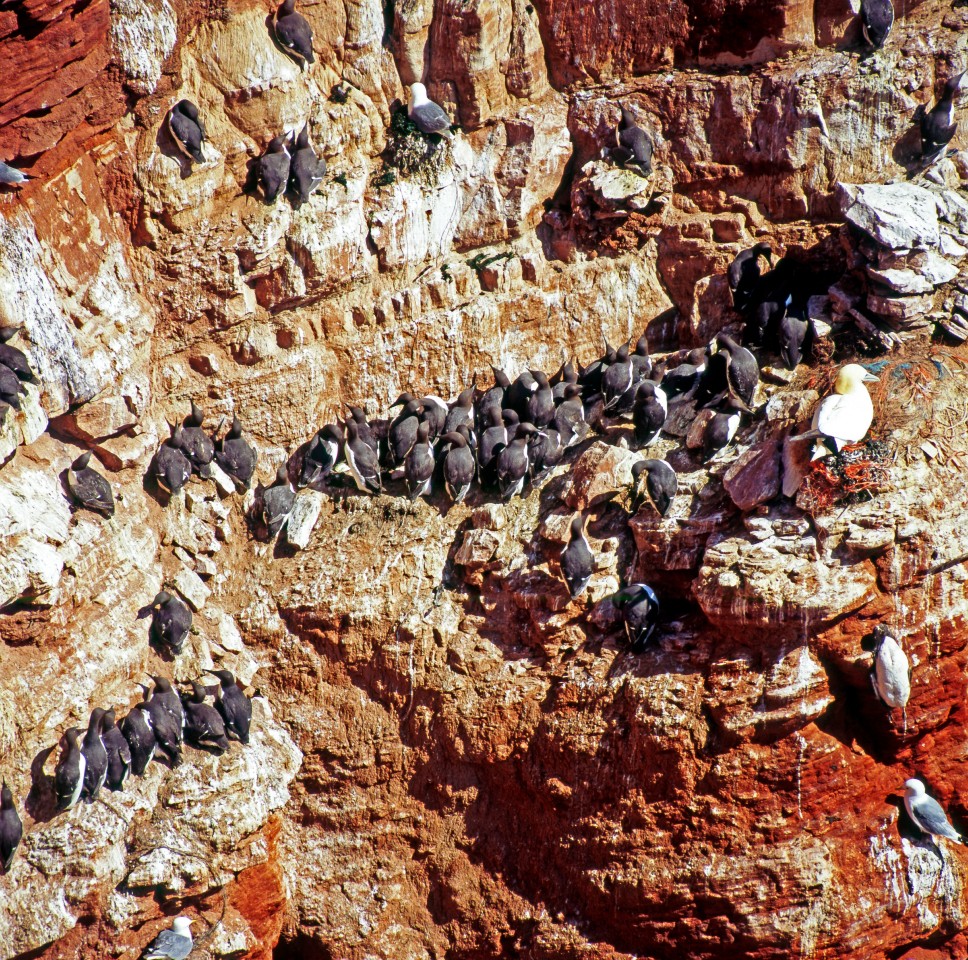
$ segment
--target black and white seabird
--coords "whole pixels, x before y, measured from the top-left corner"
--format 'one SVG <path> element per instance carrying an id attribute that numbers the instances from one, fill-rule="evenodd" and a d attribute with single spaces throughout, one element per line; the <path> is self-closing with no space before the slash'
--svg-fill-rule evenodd
<path id="1" fill-rule="evenodd" d="M 605 401 L 605 409 L 610 410 L 615 407 L 619 400 L 630 388 L 632 384 L 632 365 L 627 344 L 623 344 L 617 351 L 615 361 L 606 368 L 603 375 L 601 388 Z"/>
<path id="2" fill-rule="evenodd" d="M 315 62 L 312 44 L 313 38 L 311 29 L 307 20 L 300 14 L 295 11 L 295 0 L 285 0 L 277 10 L 273 25 L 275 36 L 280 45 L 305 69 L 307 65 Z"/>
<path id="3" fill-rule="evenodd" d="M 951 824 L 944 810 L 937 801 L 927 795 L 924 783 L 918 779 L 912 778 L 904 782 L 904 800 L 906 809 L 915 826 L 925 834 L 934 837 L 943 837 L 960 845 L 964 840 Z"/>
<path id="4" fill-rule="evenodd" d="M 604 355 L 583 368 L 579 364 L 579 372 L 578 381 L 583 388 L 583 394 L 587 397 L 602 390 L 602 379 L 608 367 L 616 362 L 618 352 L 606 342 Z"/>
<path id="5" fill-rule="evenodd" d="M 666 397 L 669 401 L 678 396 L 689 396 L 697 387 L 705 371 L 708 358 L 707 349 L 697 348 L 690 351 L 682 362 L 671 368 L 656 368 L 661 370 L 661 379 L 654 369 L 653 378 L 658 380 Z"/>
<path id="6" fill-rule="evenodd" d="M 565 447 L 569 447 L 581 442 L 587 434 L 588 426 L 585 421 L 584 406 L 581 399 L 582 387 L 577 382 L 566 385 L 562 400 L 557 407 L 554 414 L 553 423 Z"/>
<path id="7" fill-rule="evenodd" d="M 476 464 L 474 455 L 463 433 L 454 431 L 446 433 L 442 436 L 442 442 L 450 444 L 443 458 L 443 470 L 446 493 L 456 504 L 462 502 L 469 491 L 476 472 Z"/>
<path id="8" fill-rule="evenodd" d="M 343 424 L 327 424 L 312 437 L 303 455 L 299 479 L 297 485 L 300 489 L 322 481 L 329 476 L 339 459 L 344 440 Z"/>
<path id="9" fill-rule="evenodd" d="M 412 83 L 410 88 L 411 96 L 408 114 L 410 119 L 423 134 L 436 134 L 452 140 L 451 123 L 450 118 L 438 104 L 428 98 L 424 83 Z"/>
<path id="10" fill-rule="evenodd" d="M 239 687 L 233 674 L 227 669 L 208 671 L 220 680 L 220 688 L 215 704 L 224 721 L 226 735 L 231 739 L 236 739 L 244 744 L 248 744 L 252 713 L 252 702 Z"/>
<path id="11" fill-rule="evenodd" d="M 644 649 L 654 632 L 659 616 L 660 608 L 658 599 L 652 588 L 643 583 L 633 583 L 613 596 L 612 603 L 621 612 L 630 648 L 636 654 Z"/>
<path id="12" fill-rule="evenodd" d="M 266 203 L 273 204 L 284 191 L 289 181 L 291 159 L 286 143 L 287 138 L 284 134 L 275 137 L 271 140 L 263 156 L 259 159 L 257 177 L 263 193 L 263 197 Z"/>
<path id="13" fill-rule="evenodd" d="M 183 99 L 174 105 L 169 112 L 167 122 L 169 131 L 178 149 L 191 160 L 197 163 L 204 163 L 203 143 L 206 139 L 206 133 L 199 115 L 198 107 L 189 100 Z"/>
<path id="14" fill-rule="evenodd" d="M 963 72 L 948 79 L 942 95 L 932 109 L 922 114 L 920 120 L 922 155 L 926 162 L 932 162 L 939 157 L 943 150 L 953 138 L 957 130 L 954 101 L 960 90 L 967 72 Z"/>
<path id="15" fill-rule="evenodd" d="M 443 433 L 453 433 L 462 425 L 466 425 L 472 436 L 475 428 L 474 401 L 475 388 L 471 386 L 462 391 L 450 407 L 444 423 Z"/>
<path id="16" fill-rule="evenodd" d="M 132 766 L 132 756 L 130 747 L 126 738 L 115 722 L 115 711 L 112 707 L 106 711 L 103 717 L 101 727 L 101 738 L 107 757 L 107 772 L 104 784 L 112 791 L 121 791 Z"/>
<path id="17" fill-rule="evenodd" d="M 183 488 L 192 475 L 192 464 L 182 449 L 183 429 L 179 424 L 173 431 L 171 437 L 162 444 L 156 453 L 151 466 L 151 474 L 159 488 L 169 494 L 174 494 Z"/>
<path id="18" fill-rule="evenodd" d="M 506 501 L 518 494 L 522 493 L 530 465 L 528 453 L 528 439 L 536 430 L 531 424 L 523 423 L 518 426 L 513 440 L 497 454 L 497 483 L 501 497 Z"/>
<path id="19" fill-rule="evenodd" d="M 777 341 L 780 355 L 787 370 L 794 370 L 802 360 L 804 344 L 808 329 L 808 320 L 799 306 L 794 310 L 789 302 L 777 329 Z"/>
<path id="20" fill-rule="evenodd" d="M 296 496 L 289 479 L 287 464 L 283 463 L 278 467 L 275 482 L 263 491 L 261 515 L 270 539 L 277 536 L 288 519 L 294 506 Z"/>
<path id="21" fill-rule="evenodd" d="M 528 405 L 532 394 L 538 390 L 538 384 L 531 372 L 527 370 L 523 370 L 510 385 L 505 395 L 505 402 L 506 408 L 514 410 L 523 422 L 528 420 Z"/>
<path id="22" fill-rule="evenodd" d="M 220 755 L 228 749 L 229 745 L 222 716 L 215 707 L 205 703 L 207 692 L 203 684 L 191 680 L 192 693 L 185 696 L 183 704 L 185 719 L 184 736 L 197 746 L 213 748 Z"/>
<path id="23" fill-rule="evenodd" d="M 382 492 L 382 481 L 379 460 L 371 447 L 360 438 L 357 424 L 351 418 L 346 425 L 346 440 L 344 446 L 344 454 L 352 476 L 359 490 L 365 493 L 378 494 Z"/>
<path id="24" fill-rule="evenodd" d="M 408 394 L 403 394 L 407 399 L 403 400 L 403 411 L 390 423 L 387 439 L 387 451 L 389 466 L 394 467 L 400 466 L 405 460 L 417 439 L 417 432 L 424 410 L 423 404 Z M 396 401 L 391 408 L 400 404 L 402 398 Z"/>
<path id="25" fill-rule="evenodd" d="M 560 462 L 565 451 L 565 447 L 561 440 L 561 436 L 554 426 L 548 426 L 530 435 L 528 443 L 529 471 L 533 482 L 539 482 Z"/>
<path id="26" fill-rule="evenodd" d="M 648 446 L 658 438 L 667 416 L 668 402 L 663 388 L 650 380 L 644 380 L 638 385 L 632 412 L 632 418 L 636 442 L 641 446 Z"/>
<path id="27" fill-rule="evenodd" d="M 4 365 L 0 364 L 0 400 L 19 412 L 22 408 L 20 397 L 25 391 L 21 381 L 14 372 Z"/>
<path id="28" fill-rule="evenodd" d="M 643 333 L 638 339 L 635 347 L 633 351 L 630 355 L 630 359 L 632 368 L 633 384 L 645 379 L 651 375 L 653 364 L 650 356 L 647 335 Z"/>
<path id="29" fill-rule="evenodd" d="M 728 446 L 737 432 L 740 422 L 740 416 L 738 412 L 731 411 L 729 412 L 716 412 L 707 424 L 703 436 L 703 460 L 708 461 Z"/>
<path id="30" fill-rule="evenodd" d="M 152 730 L 156 741 L 156 747 L 166 755 L 172 767 L 178 766 L 182 761 L 181 744 L 183 740 L 184 720 L 184 712 L 179 696 L 172 688 L 170 681 L 161 677 L 152 677 L 155 686 L 146 702 Z"/>
<path id="31" fill-rule="evenodd" d="M 542 371 L 530 371 L 536 384 L 536 388 L 527 399 L 526 410 L 526 420 L 540 429 L 551 423 L 555 413 L 555 405 L 553 392 L 546 374 Z"/>
<path id="32" fill-rule="evenodd" d="M 241 486 L 248 489 L 257 464 L 257 455 L 255 449 L 242 438 L 242 424 L 234 414 L 232 424 L 226 436 L 216 442 L 214 458 L 219 467 L 234 481 Z"/>
<path id="33" fill-rule="evenodd" d="M 192 614 L 190 608 L 180 600 L 163 590 L 157 594 L 151 604 L 152 612 L 152 620 L 151 631 L 152 639 L 164 649 L 175 655 L 181 654 L 192 624 Z"/>
<path id="34" fill-rule="evenodd" d="M 363 409 L 357 406 L 349 406 L 348 409 L 351 417 L 356 424 L 359 438 L 365 443 L 371 447 L 375 454 L 379 455 L 379 442 L 376 437 L 372 428 L 368 422 L 365 413 Z"/>
<path id="35" fill-rule="evenodd" d="M 500 368 L 492 365 L 491 369 L 494 377 L 494 385 L 484 392 L 477 405 L 480 433 L 488 426 L 485 421 L 487 412 L 494 406 L 504 409 L 507 405 L 506 400 L 506 395 L 511 385 L 509 378 Z"/>
<path id="36" fill-rule="evenodd" d="M 509 441 L 507 428 L 502 411 L 495 406 L 486 412 L 477 453 L 481 486 L 487 488 L 493 488 L 497 483 L 497 475 L 498 457 L 500 453 L 507 445 Z"/>
<path id="37" fill-rule="evenodd" d="M 95 708 L 91 713 L 88 727 L 81 746 L 81 751 L 85 760 L 84 784 L 81 795 L 87 803 L 93 803 L 97 796 L 107 776 L 108 758 L 101 737 L 101 726 L 105 711 L 101 708 Z"/>
<path id="38" fill-rule="evenodd" d="M 865 382 L 875 382 L 879 379 L 859 364 L 851 363 L 842 367 L 834 384 L 833 391 L 820 402 L 813 416 L 810 435 L 820 435 L 812 453 L 812 460 L 820 459 L 834 452 L 839 452 L 844 446 L 860 442 L 868 432 L 873 419 L 873 404 Z"/>
<path id="39" fill-rule="evenodd" d="M 678 480 L 676 472 L 666 461 L 657 459 L 644 459 L 632 465 L 632 510 L 637 511 L 643 500 L 647 500 L 662 518 L 667 515 L 678 489 Z"/>
<path id="40" fill-rule="evenodd" d="M 25 174 L 20 170 L 4 162 L 0 162 L 0 183 L 15 186 L 19 186 L 28 181 L 35 177 Z"/>
<path id="41" fill-rule="evenodd" d="M 88 450 L 75 460 L 67 472 L 67 482 L 68 488 L 76 503 L 80 506 L 99 513 L 108 518 L 113 516 L 115 509 L 113 494 L 109 482 L 100 474 L 88 466 L 92 454 Z"/>
<path id="42" fill-rule="evenodd" d="M 12 793 L 5 779 L 0 790 L 0 867 L 5 874 L 9 870 L 15 854 L 21 841 L 23 833 L 23 825 L 15 806 Z"/>
<path id="43" fill-rule="evenodd" d="M 70 727 L 64 734 L 62 752 L 55 769 L 54 784 L 57 801 L 56 808 L 60 811 L 66 810 L 76 805 L 84 786 L 86 761 L 78 742 L 79 729 Z"/>
<path id="44" fill-rule="evenodd" d="M 290 187 L 298 196 L 301 202 L 306 203 L 312 194 L 322 182 L 327 170 L 326 160 L 316 155 L 309 138 L 309 123 L 308 120 L 296 138 L 290 164 L 289 183 Z"/>
<path id="45" fill-rule="evenodd" d="M 883 47 L 890 33 L 894 22 L 895 14 L 892 0 L 862 0 L 861 5 L 862 29 L 864 37 L 868 44 L 875 49 L 879 49 Z"/>
<path id="46" fill-rule="evenodd" d="M 414 501 L 419 497 L 429 493 L 435 466 L 434 450 L 430 440 L 430 426 L 426 421 L 419 424 L 417 434 L 417 440 L 406 458 L 404 466 L 404 473 L 408 490 L 409 500 Z"/>
<path id="47" fill-rule="evenodd" d="M 645 178 L 652 174 L 653 143 L 647 132 L 636 124 L 631 112 L 624 106 L 620 104 L 621 118 L 615 132 L 615 145 L 611 153 L 612 158 L 623 167 L 633 170 Z"/>
<path id="48" fill-rule="evenodd" d="M 560 566 L 572 600 L 578 599 L 586 589 L 596 566 L 594 557 L 584 533 L 584 517 L 579 513 L 572 521 L 570 527 L 570 541 L 561 552 Z"/>
<path id="49" fill-rule="evenodd" d="M 191 400 L 191 412 L 184 422 L 181 433 L 180 445 L 183 452 L 190 462 L 193 470 L 201 476 L 207 478 L 211 478 L 211 471 L 210 466 L 214 458 L 215 450 L 212 440 L 203 430 L 204 412 L 195 402 Z"/>
<path id="50" fill-rule="evenodd" d="M 137 776 L 142 776 L 155 753 L 156 739 L 151 724 L 150 706 L 145 702 L 141 702 L 132 709 L 121 722 L 120 728 L 129 747 L 131 760 L 131 771 Z"/>
<path id="51" fill-rule="evenodd" d="M 578 374 L 577 370 L 572 362 L 568 361 L 563 363 L 560 369 L 551 380 L 553 395 L 556 404 L 560 404 L 565 398 L 565 392 L 568 386 L 578 384 Z"/>
<path id="52" fill-rule="evenodd" d="M 768 243 L 762 242 L 740 252 L 733 260 L 727 269 L 727 278 L 735 309 L 742 313 L 750 306 L 761 276 L 759 258 L 763 257 L 772 267 L 772 249 Z"/>
<path id="53" fill-rule="evenodd" d="M 142 960 L 187 960 L 193 949 L 194 945 L 190 929 L 191 919 L 181 916 L 174 920 L 171 928 L 160 932 L 150 944 L 142 955 Z"/>
<path id="54" fill-rule="evenodd" d="M 739 345 L 726 334 L 721 333 L 717 336 L 716 341 L 720 349 L 714 356 L 726 354 L 726 376 L 731 405 L 747 410 L 751 409 L 755 393 L 760 377 L 759 365 L 754 355 L 746 348 Z"/>
<path id="55" fill-rule="evenodd" d="M 16 326 L 0 326 L 0 363 L 9 369 L 22 381 L 30 383 L 39 383 L 38 379 L 31 368 L 27 356 L 19 349 L 9 345 L 8 341 L 19 331 Z"/>

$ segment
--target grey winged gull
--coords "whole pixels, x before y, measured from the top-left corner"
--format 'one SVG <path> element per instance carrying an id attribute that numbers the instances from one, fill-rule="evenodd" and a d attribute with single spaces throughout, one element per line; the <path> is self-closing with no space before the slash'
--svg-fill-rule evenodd
<path id="1" fill-rule="evenodd" d="M 933 837 L 943 837 L 959 844 L 963 843 L 962 838 L 951 824 L 945 812 L 938 802 L 928 795 L 922 781 L 912 778 L 904 782 L 904 800 L 907 811 L 915 825 L 924 833 Z"/>

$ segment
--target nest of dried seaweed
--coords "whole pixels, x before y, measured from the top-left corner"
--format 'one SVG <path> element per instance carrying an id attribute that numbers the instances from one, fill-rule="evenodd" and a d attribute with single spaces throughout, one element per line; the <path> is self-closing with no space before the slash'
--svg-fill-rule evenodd
<path id="1" fill-rule="evenodd" d="M 800 501 L 809 506 L 810 512 L 815 514 L 822 513 L 837 505 L 845 506 L 866 501 L 889 489 L 891 456 L 888 444 L 881 439 L 870 439 L 865 442 L 845 447 L 838 453 L 814 462 L 801 487 Z"/>

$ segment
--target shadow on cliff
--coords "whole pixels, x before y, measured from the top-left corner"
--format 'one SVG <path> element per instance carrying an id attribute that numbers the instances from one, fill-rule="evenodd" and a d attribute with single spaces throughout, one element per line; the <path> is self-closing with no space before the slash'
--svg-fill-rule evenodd
<path id="1" fill-rule="evenodd" d="M 193 169 L 193 163 L 178 147 L 168 128 L 168 122 L 163 122 L 159 127 L 156 136 L 156 147 L 166 156 L 176 161 L 179 165 L 180 179 L 184 180 L 191 176 Z"/>

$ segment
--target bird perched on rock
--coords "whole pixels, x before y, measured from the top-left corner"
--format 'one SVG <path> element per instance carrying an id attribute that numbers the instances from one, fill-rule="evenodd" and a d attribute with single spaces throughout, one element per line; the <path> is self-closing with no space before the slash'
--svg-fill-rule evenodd
<path id="1" fill-rule="evenodd" d="M 793 371 L 802 360 L 804 344 L 808 330 L 808 322 L 805 312 L 805 307 L 801 306 L 793 307 L 791 298 L 777 327 L 777 339 L 780 355 L 787 369 Z"/>
<path id="2" fill-rule="evenodd" d="M 911 667 L 907 657 L 900 645 L 885 625 L 880 624 L 874 628 L 875 647 L 870 676 L 875 695 L 890 709 L 905 708 L 910 696 Z"/>
<path id="3" fill-rule="evenodd" d="M 376 494 L 382 493 L 382 481 L 378 457 L 370 446 L 360 438 L 358 427 L 354 420 L 349 420 L 346 425 L 346 440 L 344 446 L 344 454 L 351 473 L 360 492 Z"/>
<path id="4" fill-rule="evenodd" d="M 307 486 L 320 482 L 329 476 L 339 459 L 344 440 L 343 428 L 342 424 L 327 424 L 312 437 L 303 455 L 299 479 L 297 486 L 301 489 Z"/>
<path id="5" fill-rule="evenodd" d="M 633 464 L 631 470 L 633 478 L 632 491 L 632 511 L 636 512 L 643 501 L 647 500 L 662 518 L 667 515 L 678 489 L 678 478 L 675 470 L 665 460 L 651 459 L 644 459 Z"/>
<path id="6" fill-rule="evenodd" d="M 610 410 L 615 407 L 619 400 L 630 388 L 632 384 L 632 365 L 628 345 L 624 343 L 616 352 L 615 361 L 607 366 L 602 377 L 601 389 L 605 400 L 605 409 Z"/>
<path id="7" fill-rule="evenodd" d="M 77 803 L 84 785 L 86 761 L 78 742 L 79 729 L 71 728 L 64 733 L 62 752 L 55 769 L 54 782 L 57 811 L 68 810 Z"/>
<path id="8" fill-rule="evenodd" d="M 228 749 L 229 745 L 222 716 L 216 708 L 205 703 L 206 688 L 195 680 L 191 681 L 192 693 L 186 696 L 183 703 L 185 719 L 184 733 L 186 738 L 199 747 L 211 747 L 220 755 Z"/>
<path id="9" fill-rule="evenodd" d="M 242 438 L 242 426 L 237 416 L 233 415 L 232 424 L 226 436 L 215 442 L 214 458 L 219 467 L 234 481 L 241 486 L 248 489 L 257 464 L 257 454 L 253 447 Z"/>
<path id="10" fill-rule="evenodd" d="M 252 713 L 252 702 L 239 687 L 233 674 L 227 670 L 221 669 L 209 671 L 220 680 L 220 687 L 215 704 L 224 721 L 226 735 L 230 738 L 239 740 L 242 744 L 248 744 Z"/>
<path id="11" fill-rule="evenodd" d="M 121 722 L 120 728 L 129 747 L 131 760 L 131 770 L 137 776 L 142 776 L 154 754 L 156 746 L 156 739 L 151 725 L 150 710 L 147 702 L 141 702 L 132 709 Z"/>
<path id="12" fill-rule="evenodd" d="M 211 478 L 211 471 L 210 466 L 214 458 L 215 450 L 213 442 L 201 427 L 204 421 L 204 412 L 195 402 L 191 400 L 191 411 L 184 421 L 180 437 L 180 448 L 191 464 L 193 471 L 206 478 Z"/>
<path id="13" fill-rule="evenodd" d="M 27 356 L 18 348 L 11 346 L 8 342 L 18 331 L 17 326 L 0 326 L 0 362 L 14 373 L 17 378 L 24 382 L 31 383 L 37 383 L 38 379 L 31 368 Z"/>
<path id="14" fill-rule="evenodd" d="M 430 426 L 427 422 L 423 422 L 418 425 L 417 440 L 405 459 L 404 473 L 408 490 L 409 499 L 413 501 L 429 492 L 435 466 L 434 451 L 429 439 L 430 433 Z"/>
<path id="15" fill-rule="evenodd" d="M 517 495 L 522 493 L 530 465 L 528 453 L 528 440 L 536 430 L 530 423 L 519 424 L 513 440 L 497 454 L 497 482 L 501 498 L 506 501 Z"/>
<path id="16" fill-rule="evenodd" d="M 569 542 L 562 551 L 560 561 L 561 570 L 573 601 L 584 593 L 595 569 L 595 560 L 584 532 L 584 517 L 579 513 L 571 522 Z"/>
<path id="17" fill-rule="evenodd" d="M 278 9 L 273 24 L 273 31 L 278 42 L 289 55 L 299 63 L 302 69 L 315 62 L 312 44 L 313 38 L 311 29 L 307 20 L 300 14 L 295 11 L 295 0 L 285 0 Z"/>
<path id="18" fill-rule="evenodd" d="M 459 426 L 466 425 L 473 438 L 475 428 L 474 401 L 475 388 L 471 386 L 462 391 L 450 406 L 444 424 L 442 433 L 451 433 L 458 430 Z"/>
<path id="19" fill-rule="evenodd" d="M 647 336 L 643 333 L 637 340 L 634 350 L 630 355 L 630 359 L 632 367 L 633 383 L 637 383 L 647 378 L 651 375 L 653 365 L 649 352 L 649 348 Z"/>
<path id="20" fill-rule="evenodd" d="M 561 400 L 556 408 L 553 420 L 553 424 L 559 435 L 565 447 L 570 447 L 582 441 L 588 433 L 588 426 L 585 421 L 584 405 L 581 398 L 582 388 L 578 383 L 567 383 Z"/>
<path id="21" fill-rule="evenodd" d="M 569 385 L 578 385 L 578 373 L 573 363 L 568 361 L 563 363 L 561 367 L 551 380 L 553 394 L 553 398 L 556 404 L 560 404 L 565 398 L 565 392 Z"/>
<path id="22" fill-rule="evenodd" d="M 925 161 L 930 163 L 937 159 L 956 133 L 957 127 L 955 120 L 955 98 L 960 93 L 962 84 L 967 72 L 963 72 L 948 79 L 942 95 L 932 109 L 922 114 L 920 120 L 922 155 Z"/>
<path id="23" fill-rule="evenodd" d="M 192 464 L 182 449 L 183 431 L 180 425 L 175 427 L 170 438 L 161 445 L 153 458 L 150 473 L 159 488 L 169 494 L 175 494 L 185 486 L 192 474 Z"/>
<path id="24" fill-rule="evenodd" d="M 742 313 L 749 307 L 761 276 L 759 260 L 762 256 L 772 267 L 772 249 L 768 243 L 762 242 L 740 252 L 733 260 L 727 269 L 727 278 L 735 309 Z"/>
<path id="25" fill-rule="evenodd" d="M 715 342 L 718 349 L 709 359 L 703 379 L 711 381 L 708 391 L 720 390 L 720 372 L 726 387 L 709 401 L 710 405 L 725 401 L 727 406 L 737 409 L 750 411 L 759 379 L 759 365 L 754 355 L 746 348 L 739 345 L 726 334 L 720 333 L 716 338 Z"/>
<path id="26" fill-rule="evenodd" d="M 708 359 L 707 349 L 697 348 L 688 352 L 684 358 L 673 367 L 658 367 L 652 372 L 653 379 L 659 382 L 668 400 L 672 399 L 678 396 L 688 396 L 697 388 L 701 378 L 705 372 Z"/>
<path id="27" fill-rule="evenodd" d="M 67 486 L 74 500 L 80 506 L 99 513 L 108 518 L 114 515 L 115 505 L 111 486 L 103 476 L 88 466 L 92 454 L 88 450 L 75 460 L 67 472 Z"/>
<path id="28" fill-rule="evenodd" d="M 287 135 L 280 135 L 273 138 L 268 145 L 266 151 L 257 163 L 257 177 L 263 193 L 263 197 L 266 203 L 273 204 L 284 191 L 289 181 L 291 158 L 286 143 Z"/>
<path id="29" fill-rule="evenodd" d="M 658 621 L 660 609 L 658 598 L 652 588 L 643 583 L 633 583 L 613 596 L 612 603 L 621 613 L 631 651 L 639 654 L 644 648 L 653 634 Z"/>
<path id="30" fill-rule="evenodd" d="M 735 436 L 740 424 L 740 415 L 735 412 L 716 412 L 706 426 L 703 436 L 703 461 L 708 461 L 728 446 Z"/>
<path id="31" fill-rule="evenodd" d="M 206 133 L 199 115 L 198 107 L 188 99 L 183 99 L 174 105 L 168 114 L 167 125 L 174 142 L 180 151 L 190 160 L 197 163 L 205 163 L 203 148 L 203 144 L 206 139 Z"/>
<path id="32" fill-rule="evenodd" d="M 652 381 L 646 379 L 638 385 L 632 412 L 632 418 L 636 441 L 641 446 L 648 446 L 658 438 L 667 416 L 667 402 L 664 390 Z"/>
<path id="33" fill-rule="evenodd" d="M 536 385 L 535 390 L 531 392 L 526 404 L 526 420 L 540 429 L 551 423 L 556 410 L 553 393 L 548 377 L 542 370 L 530 371 Z"/>
<path id="34" fill-rule="evenodd" d="M 612 158 L 621 166 L 633 170 L 645 178 L 652 174 L 653 143 L 647 132 L 637 125 L 630 111 L 624 106 L 620 105 L 621 118 L 615 132 L 615 144 L 611 153 Z"/>
<path id="35" fill-rule="evenodd" d="M 181 745 L 183 740 L 184 713 L 179 696 L 172 688 L 170 681 L 161 677 L 152 677 L 154 688 L 145 703 L 156 743 L 156 747 L 166 755 L 172 767 L 177 767 L 182 761 Z"/>
<path id="36" fill-rule="evenodd" d="M 15 806 L 12 793 L 5 779 L 0 790 L 0 867 L 5 874 L 9 870 L 22 838 L 23 830 L 22 822 Z"/>
<path id="37" fill-rule="evenodd" d="M 873 404 L 865 382 L 875 382 L 879 379 L 857 363 L 850 363 L 841 368 L 833 387 L 833 392 L 823 399 L 814 413 L 809 436 L 820 436 L 814 448 L 812 459 L 816 460 L 839 451 L 846 445 L 860 442 L 868 432 L 873 419 Z"/>
<path id="38" fill-rule="evenodd" d="M 861 7 L 862 28 L 864 37 L 868 44 L 878 50 L 884 46 L 893 26 L 895 14 L 891 0 L 862 0 Z"/>
<path id="39" fill-rule="evenodd" d="M 0 401 L 18 411 L 22 408 L 20 397 L 25 391 L 21 381 L 14 372 L 4 365 L 0 364 Z"/>
<path id="40" fill-rule="evenodd" d="M 185 960 L 191 954 L 193 947 L 193 939 L 189 928 L 192 922 L 189 918 L 180 916 L 174 919 L 171 929 L 161 931 L 151 943 L 142 955 L 142 960 Z"/>
<path id="41" fill-rule="evenodd" d="M 962 837 L 951 824 L 945 812 L 938 802 L 926 794 L 925 784 L 921 780 L 912 778 L 904 782 L 904 801 L 906 809 L 912 821 L 924 834 L 934 837 L 943 837 L 959 844 L 963 843 Z"/>
<path id="42" fill-rule="evenodd" d="M 283 463 L 278 467 L 274 484 L 263 491 L 261 505 L 261 517 L 266 527 L 268 536 L 271 539 L 277 536 L 288 519 L 292 511 L 295 501 L 295 492 L 290 484 L 287 465 Z"/>
<path id="43" fill-rule="evenodd" d="M 24 173 L 20 170 L 4 162 L 0 162 L 0 183 L 9 185 L 18 186 L 34 178 Z"/>
<path id="44" fill-rule="evenodd" d="M 112 791 L 121 791 L 133 764 L 130 746 L 122 731 L 118 728 L 115 722 L 115 712 L 112 707 L 104 713 L 101 726 L 101 738 L 107 757 L 107 769 L 105 784 Z"/>
<path id="45" fill-rule="evenodd" d="M 408 114 L 410 119 L 423 134 L 436 134 L 452 140 L 451 120 L 444 110 L 436 103 L 428 98 L 426 88 L 422 82 L 412 83 L 410 88 L 411 96 Z"/>
<path id="46" fill-rule="evenodd" d="M 391 422 L 388 429 L 387 444 L 387 454 L 390 468 L 402 465 L 417 439 L 417 432 L 424 413 L 423 403 L 407 394 L 405 394 L 391 406 L 391 410 L 402 403 L 403 409 Z"/>
<path id="47" fill-rule="evenodd" d="M 101 739 L 101 725 L 105 712 L 102 708 L 95 708 L 91 713 L 88 727 L 82 742 L 81 749 L 85 762 L 84 780 L 81 796 L 88 803 L 92 803 L 96 798 L 106 778 L 108 762 L 107 754 Z"/>
<path id="48" fill-rule="evenodd" d="M 312 194 L 323 181 L 327 170 L 326 160 L 316 155 L 309 138 L 309 125 L 308 120 L 295 140 L 294 149 L 291 156 L 289 176 L 289 188 L 298 195 L 301 202 L 306 203 Z"/>
<path id="49" fill-rule="evenodd" d="M 446 493 L 454 503 L 461 503 L 469 491 L 476 472 L 475 458 L 466 438 L 461 432 L 454 431 L 443 434 L 441 441 L 450 445 L 443 457 L 443 470 Z"/>
<path id="50" fill-rule="evenodd" d="M 151 631 L 152 639 L 164 649 L 175 655 L 181 654 L 192 624 L 192 613 L 187 605 L 162 589 L 155 597 L 151 604 L 153 613 Z"/>

